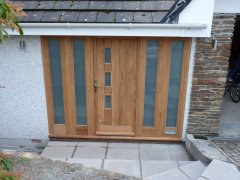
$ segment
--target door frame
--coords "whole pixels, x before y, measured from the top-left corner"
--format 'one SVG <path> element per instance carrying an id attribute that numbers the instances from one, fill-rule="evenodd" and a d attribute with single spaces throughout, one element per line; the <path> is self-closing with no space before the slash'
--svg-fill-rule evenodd
<path id="1" fill-rule="evenodd" d="M 49 138 L 82 138 L 105 139 L 153 140 L 170 141 L 182 141 L 182 133 L 187 87 L 191 46 L 192 38 L 178 38 L 144 37 L 71 37 L 49 36 L 45 36 L 41 38 L 44 74 L 47 107 L 49 131 Z M 96 100 L 94 90 L 94 82 L 96 75 L 94 71 L 96 52 L 96 38 L 137 39 L 137 95 L 135 129 L 135 137 L 119 136 L 97 136 L 95 133 L 96 130 L 95 111 Z M 144 84 L 145 74 L 143 74 L 145 61 L 146 61 L 146 52 L 144 49 L 146 40 L 159 40 L 159 42 L 169 42 L 175 40 L 179 40 L 184 41 L 184 47 L 182 67 L 181 78 L 181 83 L 179 95 L 179 103 L 177 124 L 177 128 L 166 128 L 170 130 L 178 128 L 177 134 L 173 135 L 167 135 L 163 133 L 166 127 L 163 121 L 159 123 L 157 129 L 145 128 L 143 125 L 144 96 L 140 96 L 144 93 Z M 70 96 L 69 98 L 69 91 L 65 91 L 68 85 L 75 87 L 74 84 L 73 56 L 67 52 L 72 51 L 71 42 L 72 39 L 84 39 L 85 45 L 86 90 L 87 122 L 87 126 L 78 126 L 74 120 L 74 112 L 71 113 L 75 106 L 74 104 L 75 100 Z M 65 115 L 65 125 L 54 124 L 54 116 L 53 107 L 52 90 L 49 61 L 48 42 L 48 38 L 56 38 L 61 39 L 61 54 L 62 58 L 61 63 L 65 64 L 62 68 L 62 73 L 64 104 L 65 102 L 69 103 L 69 108 L 64 107 Z M 169 51 L 159 51 L 159 53 L 166 57 L 170 57 Z M 156 98 L 164 98 L 163 94 L 156 94 Z M 161 77 L 157 75 L 157 84 L 162 81 Z M 169 48 L 167 44 L 163 43 L 163 49 L 167 49 Z M 164 59 L 159 55 L 158 63 Z M 161 103 L 155 103 L 155 106 L 160 106 Z M 162 69 L 158 64 L 157 70 Z M 66 59 L 70 59 L 70 61 L 66 61 Z"/>

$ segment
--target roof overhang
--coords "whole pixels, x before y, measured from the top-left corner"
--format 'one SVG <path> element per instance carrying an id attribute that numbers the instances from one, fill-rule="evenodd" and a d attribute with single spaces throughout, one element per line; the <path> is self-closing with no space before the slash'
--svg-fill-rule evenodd
<path id="1" fill-rule="evenodd" d="M 127 23 L 117 24 L 111 23 L 113 24 L 107 23 L 24 23 L 20 25 L 24 28 L 23 29 L 25 35 L 49 35 L 53 36 L 54 35 L 59 36 L 63 35 L 64 36 L 145 36 L 166 37 L 201 37 L 201 32 L 206 30 L 209 27 L 205 24 L 137 24 Z M 18 35 L 18 33 L 9 29 L 8 30 L 9 35 Z"/>
<path id="2" fill-rule="evenodd" d="M 77 36 L 132 36 L 165 37 L 211 37 L 211 31 L 213 14 L 214 4 L 214 0 L 192 0 L 190 4 L 183 10 L 179 16 L 178 24 L 167 24 L 155 23 L 157 24 L 149 23 L 151 24 L 145 23 L 22 23 L 23 30 L 25 35 L 36 35 Z M 12 31 L 9 28 L 8 33 L 11 35 L 16 35 L 19 33 Z"/>

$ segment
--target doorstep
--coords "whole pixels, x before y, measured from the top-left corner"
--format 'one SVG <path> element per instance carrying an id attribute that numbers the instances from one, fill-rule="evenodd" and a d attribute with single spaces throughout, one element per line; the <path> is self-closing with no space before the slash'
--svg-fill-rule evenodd
<path id="1" fill-rule="evenodd" d="M 78 163 L 87 166 L 110 171 L 140 178 L 144 178 L 161 172 L 191 163 L 191 158 L 185 149 L 184 144 L 180 143 L 127 143 L 117 142 L 85 142 L 87 141 L 79 142 L 55 141 L 50 141 L 44 150 L 42 156 L 56 160 L 60 160 L 65 161 L 69 163 Z"/>

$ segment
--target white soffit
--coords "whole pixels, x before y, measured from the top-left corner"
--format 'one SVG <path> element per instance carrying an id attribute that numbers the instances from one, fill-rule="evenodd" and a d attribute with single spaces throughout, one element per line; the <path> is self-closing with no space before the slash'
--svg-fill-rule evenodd
<path id="1" fill-rule="evenodd" d="M 94 23 L 87 23 L 89 24 L 81 23 L 76 24 L 72 23 L 33 23 L 24 23 L 22 24 L 25 35 L 47 35 L 82 36 L 128 36 L 167 37 L 210 37 L 211 33 L 212 20 L 213 14 L 214 4 L 214 0 L 193 0 L 182 12 L 179 17 L 179 24 L 133 24 L 129 23 L 123 24 L 112 23 L 114 24 Z M 7 31 L 11 35 L 18 35 L 18 33 L 10 30 Z"/>

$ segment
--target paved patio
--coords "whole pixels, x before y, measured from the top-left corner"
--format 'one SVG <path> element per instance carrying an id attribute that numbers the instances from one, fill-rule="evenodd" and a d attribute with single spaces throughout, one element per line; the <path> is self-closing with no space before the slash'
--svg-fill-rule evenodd
<path id="1" fill-rule="evenodd" d="M 66 161 L 70 163 L 79 163 L 87 166 L 111 171 L 124 174 L 141 178 L 147 177 L 161 172 L 191 163 L 191 158 L 186 151 L 183 144 L 147 143 L 135 143 L 93 142 L 74 142 L 54 141 L 50 141 L 44 150 L 42 156 L 50 158 L 55 160 L 59 160 Z"/>
<path id="2" fill-rule="evenodd" d="M 230 98 L 229 93 L 225 96 L 224 97 L 222 107 L 222 111 L 221 115 L 220 122 L 219 136 L 221 137 L 228 138 L 232 138 L 236 139 L 237 137 L 240 141 L 240 102 L 238 103 L 234 103 Z"/>

